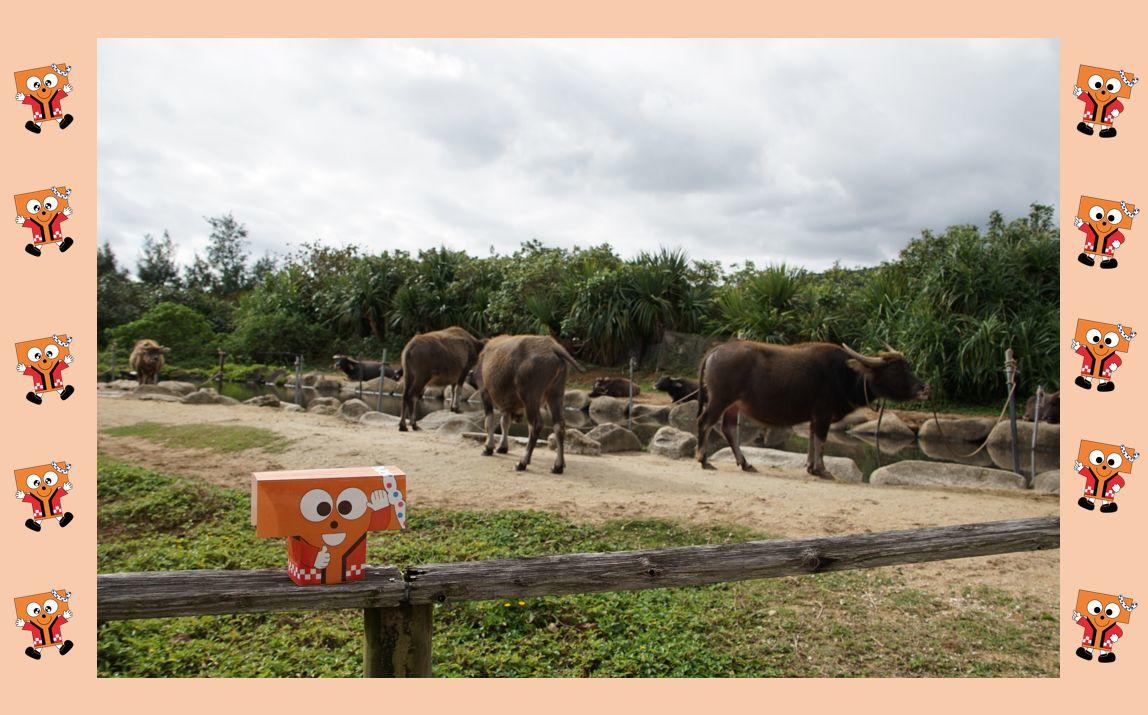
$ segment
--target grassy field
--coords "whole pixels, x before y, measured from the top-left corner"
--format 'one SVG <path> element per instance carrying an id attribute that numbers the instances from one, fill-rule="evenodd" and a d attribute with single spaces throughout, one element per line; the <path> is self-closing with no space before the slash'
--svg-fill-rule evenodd
<path id="1" fill-rule="evenodd" d="M 939 596 L 908 587 L 896 568 L 702 587 L 568 597 L 516 599 L 435 607 L 434 671 L 441 676 L 1056 676 L 1057 668 L 1055 616 L 1005 592 L 975 586 Z M 100 676 L 356 676 L 361 668 L 361 614 L 357 611 L 206 617 L 108 623 L 100 626 L 98 668 Z M 283 540 L 256 539 L 248 522 L 248 494 L 175 475 L 164 475 L 102 457 L 99 478 L 99 568 L 101 572 L 205 568 L 238 569 L 283 566 Z M 415 508 L 408 533 L 373 535 L 367 561 L 397 565 L 584 551 L 597 551 L 739 541 L 763 536 L 720 524 L 700 527 L 661 521 L 611 521 L 590 526 L 536 511 L 461 512 Z"/>
<path id="2" fill-rule="evenodd" d="M 269 429 L 235 425 L 188 424 L 180 425 L 169 425 L 145 422 L 103 430 L 106 435 L 118 437 L 137 437 L 169 447 L 188 449 L 207 449 L 223 453 L 234 453 L 254 448 L 273 453 L 282 452 L 290 442 Z"/>

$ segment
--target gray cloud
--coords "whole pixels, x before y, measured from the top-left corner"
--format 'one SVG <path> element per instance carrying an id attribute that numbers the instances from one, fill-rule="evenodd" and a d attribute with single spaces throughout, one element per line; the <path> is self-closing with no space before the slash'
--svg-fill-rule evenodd
<path id="1" fill-rule="evenodd" d="M 207 228 L 202 216 L 231 211 L 249 226 L 254 252 L 280 252 L 306 241 L 412 250 L 442 244 L 480 254 L 511 250 L 530 237 L 565 246 L 610 242 L 625 255 L 667 244 L 721 262 L 786 260 L 819 269 L 832 263 L 872 264 L 894 255 L 921 229 L 984 221 L 993 208 L 1016 217 L 1032 202 L 1056 203 L 1058 181 L 1057 42 L 1050 40 L 104 40 L 100 41 L 100 232 L 130 265 L 142 235 L 170 229 L 184 261 L 204 246 Z"/>

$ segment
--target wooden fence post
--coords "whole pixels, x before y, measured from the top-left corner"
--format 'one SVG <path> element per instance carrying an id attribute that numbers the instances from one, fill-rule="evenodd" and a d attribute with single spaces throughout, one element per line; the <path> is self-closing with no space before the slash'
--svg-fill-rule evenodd
<path id="1" fill-rule="evenodd" d="M 1005 355 L 1005 371 L 1007 376 L 1008 394 L 1008 410 L 1011 427 L 1011 454 L 1014 473 L 1021 474 L 1019 458 L 1019 450 L 1016 405 L 1016 387 L 1017 365 L 1012 348 L 1007 348 Z"/>
<path id="2" fill-rule="evenodd" d="M 1030 455 L 1031 461 L 1030 472 L 1026 477 L 1026 488 L 1032 488 L 1035 482 L 1037 466 L 1037 450 L 1038 432 L 1040 420 L 1041 403 L 1043 398 L 1043 387 L 1038 384 L 1035 395 L 1035 403 L 1033 421 L 1033 430 Z"/>
<path id="3" fill-rule="evenodd" d="M 295 388 L 294 395 L 296 404 L 306 407 L 303 403 L 302 378 L 302 356 L 298 354 L 294 358 L 295 378 Z"/>
<path id="4" fill-rule="evenodd" d="M 396 607 L 374 607 L 364 609 L 365 646 L 364 651 L 364 676 L 369 677 L 431 677 L 431 646 L 433 626 L 433 604 L 412 605 L 405 603 Z"/>
<path id="5" fill-rule="evenodd" d="M 387 351 L 385 348 L 382 353 L 378 390 L 377 397 L 376 411 L 381 412 L 383 411 L 383 394 L 384 390 L 385 374 L 387 363 Z"/>

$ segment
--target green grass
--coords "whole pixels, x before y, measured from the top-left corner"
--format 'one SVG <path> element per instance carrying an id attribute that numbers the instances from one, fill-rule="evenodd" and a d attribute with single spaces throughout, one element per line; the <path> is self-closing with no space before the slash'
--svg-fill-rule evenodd
<path id="1" fill-rule="evenodd" d="M 458 604 L 435 607 L 434 672 L 441 676 L 1056 676 L 1057 632 L 1053 613 L 998 589 L 970 588 L 942 596 L 906 587 L 898 569 L 881 569 L 701 587 Z M 99 629 L 98 671 L 101 676 L 357 676 L 361 670 L 362 620 L 358 610 L 185 618 L 105 623 Z M 283 566 L 283 540 L 254 538 L 246 491 L 218 488 L 102 458 L 99 473 L 99 572 L 206 568 L 237 569 Z M 369 539 L 369 562 L 406 566 L 421 563 L 740 541 L 761 537 L 741 528 L 716 525 L 697 527 L 656 520 L 580 524 L 549 514 L 527 511 L 463 512 L 415 508 L 406 534 L 376 534 Z"/>
<path id="2" fill-rule="evenodd" d="M 190 449 L 203 449 L 223 453 L 233 453 L 256 448 L 272 453 L 282 452 L 290 444 L 289 440 L 268 429 L 237 425 L 191 424 L 171 425 L 147 422 L 105 429 L 104 433 L 110 436 L 124 436 L 139 437 L 168 447 Z"/>

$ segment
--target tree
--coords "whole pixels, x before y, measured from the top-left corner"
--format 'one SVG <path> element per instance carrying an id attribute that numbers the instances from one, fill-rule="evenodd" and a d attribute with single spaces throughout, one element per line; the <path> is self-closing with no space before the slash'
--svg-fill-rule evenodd
<path id="1" fill-rule="evenodd" d="M 155 288 L 175 287 L 179 281 L 179 271 L 175 257 L 175 245 L 167 230 L 164 230 L 162 238 L 157 240 L 150 234 L 145 234 L 141 247 L 141 251 L 136 268 L 136 276 L 143 283 Z"/>
<path id="2" fill-rule="evenodd" d="M 184 365 L 199 363 L 209 364 L 215 361 L 217 338 L 206 318 L 188 307 L 165 301 L 153 307 L 137 319 L 108 331 L 108 339 L 115 340 L 122 349 L 129 350 L 139 339 L 152 339 L 171 349 L 171 361 Z"/>
<path id="3" fill-rule="evenodd" d="M 222 216 L 206 218 L 212 229 L 207 250 L 207 261 L 216 277 L 217 290 L 227 296 L 232 296 L 247 288 L 249 284 L 247 241 L 248 232 L 244 224 L 238 222 L 231 213 Z"/>
<path id="4" fill-rule="evenodd" d="M 109 242 L 106 241 L 97 248 L 97 277 L 101 277 L 109 274 L 120 273 L 116 258 Z"/>

